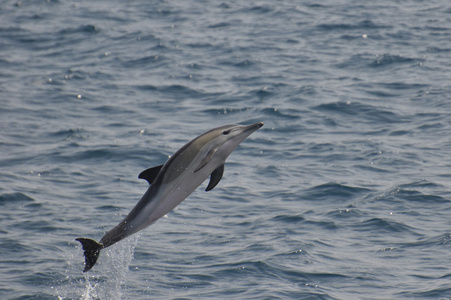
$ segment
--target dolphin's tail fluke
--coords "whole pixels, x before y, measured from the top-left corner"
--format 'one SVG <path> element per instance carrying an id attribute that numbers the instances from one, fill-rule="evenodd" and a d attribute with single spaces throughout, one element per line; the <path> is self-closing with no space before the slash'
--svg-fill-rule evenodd
<path id="1" fill-rule="evenodd" d="M 100 252 L 100 251 L 103 247 L 103 245 L 99 243 L 94 240 L 86 238 L 77 238 L 76 240 L 80 242 L 84 251 L 85 259 L 85 267 L 83 271 L 84 272 L 86 272 L 90 270 L 95 264 L 99 256 Z"/>

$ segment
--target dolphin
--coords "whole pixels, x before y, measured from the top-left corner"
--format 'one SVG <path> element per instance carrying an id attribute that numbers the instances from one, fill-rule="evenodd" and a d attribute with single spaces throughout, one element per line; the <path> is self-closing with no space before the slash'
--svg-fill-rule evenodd
<path id="1" fill-rule="evenodd" d="M 86 238 L 76 238 L 80 242 L 84 251 L 85 261 L 85 267 L 83 272 L 89 271 L 95 264 L 99 256 L 101 249 L 108 247 L 129 236 L 149 226 L 172 210 L 185 199 L 206 179 L 210 176 L 210 181 L 205 191 L 211 191 L 219 182 L 223 176 L 225 160 L 239 144 L 255 131 L 263 126 L 262 122 L 247 126 L 239 125 L 227 125 L 212 129 L 192 140 L 181 148 L 162 165 L 150 168 L 140 173 L 138 178 L 147 180 L 150 186 L 137 204 L 123 220 L 115 227 L 106 233 L 99 242 Z"/>

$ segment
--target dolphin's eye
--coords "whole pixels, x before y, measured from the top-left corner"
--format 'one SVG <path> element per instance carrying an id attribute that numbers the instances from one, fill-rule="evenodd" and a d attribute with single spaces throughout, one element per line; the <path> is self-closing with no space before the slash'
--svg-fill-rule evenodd
<path id="1" fill-rule="evenodd" d="M 230 132 L 230 130 L 225 130 L 227 131 L 223 131 L 222 134 L 224 135 L 228 135 Z"/>

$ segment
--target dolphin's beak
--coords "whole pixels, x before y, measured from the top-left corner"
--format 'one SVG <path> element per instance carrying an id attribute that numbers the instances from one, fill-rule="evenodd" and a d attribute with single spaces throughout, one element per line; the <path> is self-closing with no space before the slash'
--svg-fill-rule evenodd
<path id="1" fill-rule="evenodd" d="M 252 132 L 262 127 L 264 124 L 263 122 L 259 122 L 248 126 L 247 127 L 245 130 L 246 131 L 252 131 Z"/>

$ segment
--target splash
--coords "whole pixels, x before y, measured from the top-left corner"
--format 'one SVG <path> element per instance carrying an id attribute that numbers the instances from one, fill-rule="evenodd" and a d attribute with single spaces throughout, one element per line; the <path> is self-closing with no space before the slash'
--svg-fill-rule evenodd
<path id="1" fill-rule="evenodd" d="M 55 290 L 56 296 L 60 299 L 101 300 L 106 299 L 118 300 L 124 297 L 124 286 L 127 281 L 127 274 L 129 270 L 129 266 L 134 256 L 134 250 L 137 244 L 140 234 L 136 234 L 112 246 L 102 250 L 102 254 L 99 260 L 100 263 L 92 270 L 82 274 L 83 267 L 80 263 L 81 246 L 77 245 L 78 252 L 72 251 L 63 254 L 67 264 L 65 275 L 65 279 L 60 282 L 57 287 L 51 287 Z"/>
<path id="2" fill-rule="evenodd" d="M 85 278 L 86 282 L 84 291 L 81 299 L 85 300 L 104 299 L 109 299 L 118 300 L 122 298 L 123 294 L 123 286 L 126 282 L 129 266 L 133 258 L 135 248 L 139 238 L 139 234 L 136 234 L 104 250 L 104 257 L 101 269 L 102 273 L 101 277 L 90 275 L 89 272 L 85 273 Z"/>

